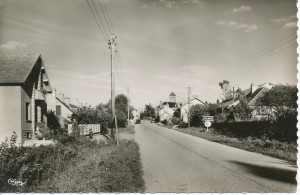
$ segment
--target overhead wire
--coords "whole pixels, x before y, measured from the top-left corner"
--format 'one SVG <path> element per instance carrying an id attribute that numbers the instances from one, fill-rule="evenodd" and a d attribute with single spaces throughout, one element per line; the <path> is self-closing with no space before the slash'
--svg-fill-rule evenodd
<path id="1" fill-rule="evenodd" d="M 109 23 L 108 22 L 108 18 L 107 20 L 106 14 L 101 4 L 101 2 L 102 1 L 98 0 L 98 5 L 99 3 L 100 9 L 103 11 L 101 12 L 104 17 L 104 19 L 109 30 L 112 35 L 113 33 L 113 31 Z"/>
<path id="2" fill-rule="evenodd" d="M 109 13 L 107 7 L 106 9 L 105 1 L 103 1 L 103 6 L 108 18 L 108 21 L 111 27 L 113 33 L 115 33 L 114 30 L 110 17 Z"/>
<path id="3" fill-rule="evenodd" d="M 99 10 L 97 5 L 96 4 L 94 0 L 91 0 L 92 3 L 98 17 L 98 19 L 101 25 L 102 26 L 107 37 L 109 37 L 107 32 L 106 31 L 105 25 L 103 23 L 99 12 L 101 11 Z M 108 30 L 109 32 L 109 29 Z"/>
<path id="4" fill-rule="evenodd" d="M 105 37 L 105 34 L 98 21 L 95 12 L 94 14 L 94 10 L 93 10 L 91 5 L 89 1 L 90 0 L 86 0 L 88 4 L 90 9 L 95 21 L 96 21 L 98 27 L 106 43 L 107 41 L 108 43 L 108 38 L 106 37 L 107 35 Z"/>

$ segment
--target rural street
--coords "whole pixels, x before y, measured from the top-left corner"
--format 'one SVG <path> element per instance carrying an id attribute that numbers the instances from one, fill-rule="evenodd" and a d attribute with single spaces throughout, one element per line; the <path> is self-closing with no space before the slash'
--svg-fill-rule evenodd
<path id="1" fill-rule="evenodd" d="M 142 121 L 142 124 L 135 124 L 135 139 L 140 147 L 144 173 L 144 177 L 146 184 L 146 192 L 296 192 L 296 180 L 295 178 L 297 170 L 296 166 L 280 160 L 259 154 L 238 149 L 209 141 L 159 126 L 148 121 Z"/>

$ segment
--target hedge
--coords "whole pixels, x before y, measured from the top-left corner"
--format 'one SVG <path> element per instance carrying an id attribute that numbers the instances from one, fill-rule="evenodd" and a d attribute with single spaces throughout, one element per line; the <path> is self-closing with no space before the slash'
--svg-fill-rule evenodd
<path id="1" fill-rule="evenodd" d="M 273 139 L 281 141 L 293 142 L 297 141 L 297 129 L 296 125 L 298 120 L 281 119 L 276 122 L 274 121 L 258 121 L 236 122 L 231 122 L 213 123 L 212 126 L 214 132 L 221 134 L 239 138 L 243 138 L 251 136 L 253 137 Z"/>

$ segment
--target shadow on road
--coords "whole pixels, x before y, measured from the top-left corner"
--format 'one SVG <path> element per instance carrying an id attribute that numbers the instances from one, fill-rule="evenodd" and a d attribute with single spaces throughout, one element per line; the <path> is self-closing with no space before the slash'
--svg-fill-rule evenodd
<path id="1" fill-rule="evenodd" d="M 269 179 L 275 180 L 292 184 L 297 184 L 296 177 L 297 172 L 292 170 L 288 170 L 272 167 L 264 167 L 257 165 L 247 163 L 243 162 L 235 161 L 228 161 L 230 162 L 238 165 L 242 167 L 248 172 L 257 176 Z"/>

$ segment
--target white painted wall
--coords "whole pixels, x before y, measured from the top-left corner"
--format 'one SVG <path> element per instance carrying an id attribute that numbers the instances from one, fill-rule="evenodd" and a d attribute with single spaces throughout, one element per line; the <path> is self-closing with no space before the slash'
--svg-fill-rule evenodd
<path id="1" fill-rule="evenodd" d="M 2 142 L 6 139 L 4 138 L 7 137 L 10 139 L 11 135 L 13 135 L 13 131 L 15 131 L 17 135 L 17 144 L 21 144 L 21 126 L 22 122 L 20 121 L 25 120 L 25 116 L 22 120 L 21 114 L 21 86 L 1 86 L 0 89 L 0 142 Z"/>

